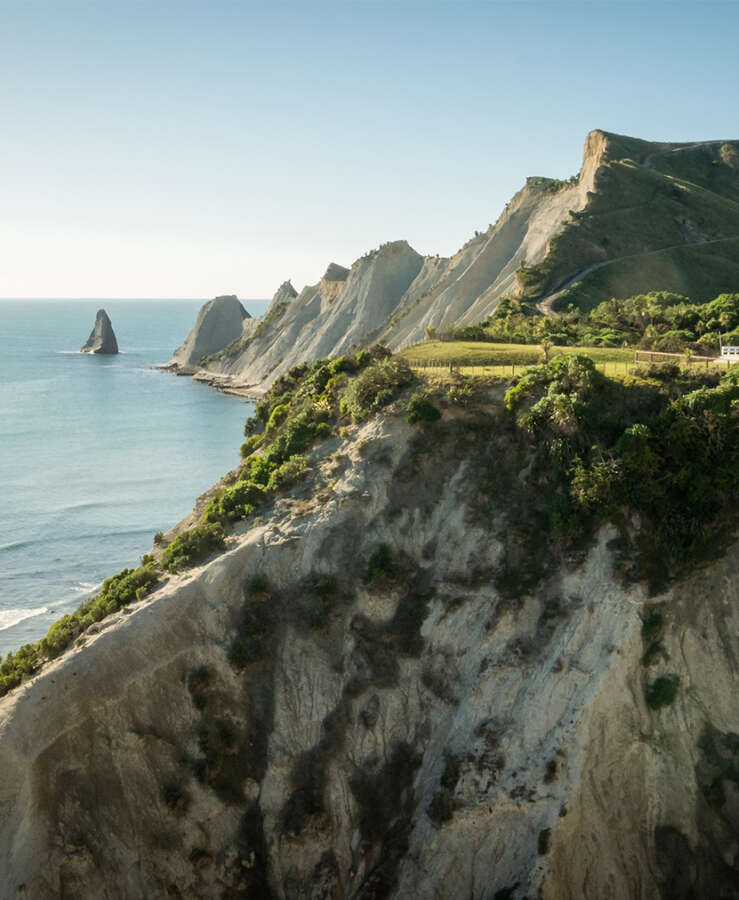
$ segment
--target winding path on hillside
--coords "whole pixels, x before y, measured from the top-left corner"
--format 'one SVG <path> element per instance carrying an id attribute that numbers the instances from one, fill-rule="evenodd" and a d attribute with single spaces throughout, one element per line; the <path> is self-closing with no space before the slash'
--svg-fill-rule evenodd
<path id="1" fill-rule="evenodd" d="M 556 285 L 552 292 L 537 302 L 536 307 L 539 312 L 548 317 L 556 318 L 562 314 L 554 310 L 553 306 L 570 286 L 596 270 L 627 259 L 656 255 L 680 248 L 721 243 L 739 239 L 739 235 L 734 235 L 729 237 L 681 243 L 661 248 L 657 250 L 633 254 L 629 254 L 590 265 L 565 278 Z"/>

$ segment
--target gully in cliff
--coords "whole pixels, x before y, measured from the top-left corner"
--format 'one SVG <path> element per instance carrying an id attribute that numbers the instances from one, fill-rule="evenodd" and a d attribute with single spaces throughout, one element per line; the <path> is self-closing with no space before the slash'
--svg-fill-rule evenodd
<path id="1" fill-rule="evenodd" d="M 94 327 L 86 343 L 81 347 L 80 352 L 87 353 L 113 355 L 119 353 L 116 337 L 109 317 L 103 308 L 97 311 Z"/>

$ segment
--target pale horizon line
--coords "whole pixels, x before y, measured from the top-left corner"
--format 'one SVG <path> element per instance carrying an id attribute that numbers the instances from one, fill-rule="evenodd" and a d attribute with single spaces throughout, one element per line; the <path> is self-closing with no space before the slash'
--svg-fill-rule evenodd
<path id="1" fill-rule="evenodd" d="M 136 297 L 113 297 L 91 296 L 79 297 L 75 296 L 55 297 L 28 296 L 0 297 L 0 302 L 21 301 L 80 301 L 84 302 L 93 301 L 141 301 L 145 300 L 154 301 L 182 301 L 207 302 L 218 296 L 227 296 L 229 295 L 218 294 L 208 298 L 200 297 L 146 297 L 142 296 Z M 256 297 L 244 298 L 235 293 L 241 303 L 260 302 L 268 302 L 271 297 Z"/>

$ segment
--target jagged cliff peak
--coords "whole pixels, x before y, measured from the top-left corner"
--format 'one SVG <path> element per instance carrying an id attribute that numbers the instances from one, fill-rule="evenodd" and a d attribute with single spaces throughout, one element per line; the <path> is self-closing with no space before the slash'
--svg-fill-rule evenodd
<path id="1" fill-rule="evenodd" d="M 268 312 L 276 306 L 280 304 L 288 303 L 298 296 L 298 293 L 292 284 L 290 278 L 282 283 L 272 297 L 268 308 Z"/>
<path id="2" fill-rule="evenodd" d="M 87 341 L 83 346 L 79 352 L 104 355 L 113 355 L 119 352 L 116 338 L 111 321 L 107 313 L 104 309 L 99 309 L 96 314 L 95 324 L 91 333 Z"/>
<path id="3" fill-rule="evenodd" d="M 386 259 L 393 256 L 400 255 L 421 256 L 411 246 L 407 240 L 403 239 L 385 242 L 378 247 L 365 253 L 353 263 L 352 268 L 359 265 L 368 260 Z"/>
<path id="4" fill-rule="evenodd" d="M 349 274 L 350 270 L 338 264 L 332 262 L 328 266 L 321 280 L 325 282 L 341 282 L 345 281 Z"/>

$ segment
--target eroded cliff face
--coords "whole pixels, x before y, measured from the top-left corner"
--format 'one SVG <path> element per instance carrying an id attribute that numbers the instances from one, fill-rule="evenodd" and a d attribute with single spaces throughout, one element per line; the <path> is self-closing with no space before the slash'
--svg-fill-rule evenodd
<path id="1" fill-rule="evenodd" d="M 168 366 L 184 373 L 194 373 L 199 367 L 203 358 L 224 348 L 241 337 L 245 324 L 252 319 L 234 294 L 217 297 L 203 305 L 199 311 L 196 322 L 181 347 L 176 350 Z"/>
<path id="2" fill-rule="evenodd" d="M 222 555 L 166 582 L 148 598 L 91 628 L 77 646 L 0 702 L 0 880 L 7 898 L 253 897 L 308 898 L 613 898 L 732 897 L 739 867 L 736 838 L 739 711 L 736 696 L 739 575 L 735 547 L 731 555 L 658 598 L 620 580 L 613 534 L 607 529 L 576 558 L 552 560 L 537 579 L 511 524 L 516 485 L 530 477 L 524 469 L 511 479 L 511 457 L 500 437 L 501 400 L 493 391 L 483 414 L 451 409 L 425 430 L 392 415 L 376 417 L 313 451 L 310 479 L 279 500 L 251 528 L 237 527 Z M 645 687 L 663 673 L 681 678 L 675 702 L 655 711 L 645 706 Z M 643 622 L 659 611 L 659 639 L 646 666 Z"/>
<path id="3" fill-rule="evenodd" d="M 283 296 L 281 287 L 264 318 L 245 325 L 242 340 L 208 358 L 203 364 L 208 372 L 236 385 L 262 392 L 276 377 L 302 361 L 341 354 L 353 346 L 367 346 L 380 339 L 394 350 L 423 339 L 426 326 L 441 328 L 478 322 L 494 310 L 501 295 L 515 291 L 517 270 L 522 261 L 535 265 L 549 252 L 552 239 L 561 231 L 572 212 L 584 209 L 594 185 L 594 175 L 607 142 L 601 131 L 588 136 L 583 168 L 579 178 L 565 185 L 546 178 L 530 178 L 506 207 L 496 223 L 472 239 L 451 258 L 422 257 L 404 241 L 390 242 L 362 257 L 347 269 L 332 262 L 317 285 L 306 286 L 298 295 Z"/>

